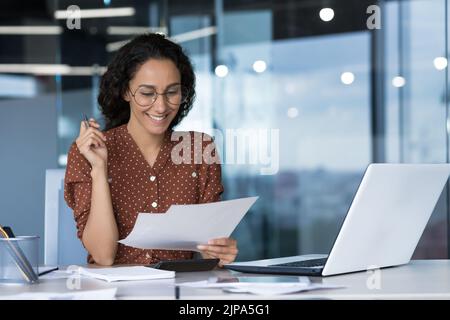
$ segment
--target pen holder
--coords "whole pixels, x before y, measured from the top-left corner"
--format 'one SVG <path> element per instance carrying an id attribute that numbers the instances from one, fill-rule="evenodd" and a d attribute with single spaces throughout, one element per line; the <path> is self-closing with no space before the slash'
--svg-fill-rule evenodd
<path id="1" fill-rule="evenodd" d="M 38 281 L 39 245 L 38 247 L 39 237 L 37 236 L 21 236 L 23 237 L 7 238 L 0 238 L 0 284 L 10 283 L 23 284 L 30 284 Z"/>

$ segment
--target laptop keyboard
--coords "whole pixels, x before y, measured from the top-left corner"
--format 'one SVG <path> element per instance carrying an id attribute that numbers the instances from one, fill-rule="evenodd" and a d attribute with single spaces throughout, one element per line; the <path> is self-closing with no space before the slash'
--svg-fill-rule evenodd
<path id="1" fill-rule="evenodd" d="M 272 265 L 270 266 L 290 267 L 322 267 L 324 266 L 327 259 L 325 258 L 322 258 L 318 259 L 314 259 L 299 261 L 297 261 L 286 263 Z"/>

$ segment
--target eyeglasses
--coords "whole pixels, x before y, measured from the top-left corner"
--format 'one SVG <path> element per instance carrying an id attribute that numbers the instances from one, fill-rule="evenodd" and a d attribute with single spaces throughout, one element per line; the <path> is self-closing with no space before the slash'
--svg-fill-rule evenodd
<path id="1" fill-rule="evenodd" d="M 149 107 L 153 105 L 156 101 L 159 95 L 162 95 L 167 103 L 172 106 L 178 106 L 186 101 L 189 93 L 188 89 L 182 85 L 174 85 L 170 87 L 163 93 L 158 93 L 153 87 L 142 85 L 137 88 L 134 93 L 129 89 L 131 94 L 138 105 L 142 107 Z"/>

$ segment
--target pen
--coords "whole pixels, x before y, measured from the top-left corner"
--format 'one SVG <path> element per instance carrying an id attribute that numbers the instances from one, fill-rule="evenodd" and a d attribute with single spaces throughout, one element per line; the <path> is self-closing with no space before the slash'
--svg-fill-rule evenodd
<path id="1" fill-rule="evenodd" d="M 175 299 L 178 300 L 180 299 L 180 287 L 177 285 L 175 285 Z"/>
<path id="2" fill-rule="evenodd" d="M 86 114 L 83 113 L 83 121 L 85 125 L 86 129 L 90 127 L 88 117 L 87 118 Z"/>
<path id="3" fill-rule="evenodd" d="M 50 269 L 39 273 L 39 277 L 40 276 L 47 274 L 51 272 L 60 269 L 57 267 L 52 268 Z"/>

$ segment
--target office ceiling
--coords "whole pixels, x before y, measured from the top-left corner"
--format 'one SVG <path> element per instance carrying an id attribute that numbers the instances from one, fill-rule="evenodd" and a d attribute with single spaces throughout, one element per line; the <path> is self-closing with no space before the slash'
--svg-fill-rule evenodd
<path id="1" fill-rule="evenodd" d="M 274 39 L 297 37 L 355 31 L 365 28 L 366 10 L 367 6 L 375 2 L 366 0 L 248 0 L 223 0 L 224 11 L 238 11 L 271 10 L 273 14 L 273 33 Z M 110 7 L 118 7 L 131 6 L 136 9 L 136 15 L 132 17 L 119 17 L 104 19 L 87 19 L 83 24 L 86 32 L 93 32 L 92 26 L 95 26 L 95 32 L 104 33 L 108 25 L 145 26 L 149 24 L 149 3 L 156 3 L 162 13 L 166 11 L 170 16 L 179 15 L 200 14 L 214 16 L 214 0 L 158 0 L 154 1 L 148 0 L 136 0 L 132 1 L 120 0 L 110 0 Z M 75 4 L 84 9 L 105 7 L 104 2 L 100 0 L 94 1 L 88 0 L 3 0 L 0 3 L 0 25 L 39 24 L 55 24 L 53 14 L 56 9 L 63 10 L 69 6 Z M 324 23 L 317 18 L 318 11 L 325 6 L 334 8 L 335 14 L 335 19 L 329 23 Z M 62 23 L 62 20 L 55 23 Z"/>
<path id="2" fill-rule="evenodd" d="M 97 64 L 106 65 L 110 54 L 105 50 L 106 44 L 130 39 L 131 35 L 112 35 L 107 33 L 107 26 L 159 26 L 167 21 L 161 18 L 157 21 L 152 21 L 149 5 L 152 2 L 159 12 L 160 17 L 198 15 L 210 17 L 211 24 L 215 26 L 215 9 L 213 0 L 136 0 L 132 1 L 122 0 L 110 0 L 109 7 L 134 7 L 136 12 L 134 16 L 82 20 L 81 30 L 68 30 L 65 25 L 67 21 L 54 19 L 54 10 L 65 10 L 68 6 L 76 4 L 82 9 L 89 9 L 106 7 L 103 0 L 0 0 L 0 26 L 16 25 L 55 25 L 63 27 L 61 36 L 52 36 L 0 35 L 0 63 L 61 63 L 76 66 L 83 66 Z M 368 5 L 373 4 L 373 0 L 223 0 L 224 12 L 267 11 L 272 12 L 272 36 L 273 40 L 325 35 L 366 30 L 366 9 Z M 332 7 L 335 12 L 335 18 L 326 24 L 318 18 L 318 13 L 322 7 Z M 81 77 L 75 81 L 80 86 L 90 85 L 90 79 Z M 70 80 L 65 80 L 64 86 L 69 85 Z"/>

